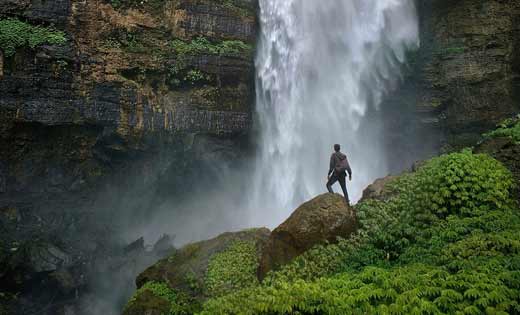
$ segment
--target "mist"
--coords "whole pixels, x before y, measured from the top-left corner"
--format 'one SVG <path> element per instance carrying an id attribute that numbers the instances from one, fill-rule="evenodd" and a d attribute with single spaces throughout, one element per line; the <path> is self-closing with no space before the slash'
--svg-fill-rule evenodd
<path id="1" fill-rule="evenodd" d="M 406 63 L 405 52 L 419 47 L 418 19 L 413 0 L 331 1 L 325 3 L 310 1 L 260 0 L 260 33 L 256 57 L 256 101 L 253 131 L 246 150 L 231 145 L 215 149 L 203 143 L 196 149 L 200 160 L 192 173 L 176 179 L 185 188 L 182 195 L 173 195 L 153 205 L 146 220 L 126 231 L 123 236 L 129 240 L 142 236 L 151 243 L 165 233 L 176 234 L 176 246 L 218 235 L 222 232 L 257 226 L 273 228 L 283 221 L 301 203 L 318 194 L 325 192 L 325 180 L 333 144 L 340 143 L 351 163 L 355 179 L 347 185 L 352 201 L 358 201 L 364 188 L 376 179 L 389 174 L 388 147 L 384 144 L 385 127 L 379 107 L 386 95 L 398 87 L 402 79 L 401 70 Z M 410 165 L 396 165 L 393 160 L 391 169 L 403 169 Z M 212 152 L 208 158 L 204 152 Z"/>
<path id="2" fill-rule="evenodd" d="M 326 192 L 325 186 L 329 160 L 333 144 L 342 144 L 342 151 L 348 155 L 353 171 L 353 181 L 346 184 L 353 202 L 360 198 L 364 188 L 376 179 L 388 175 L 389 171 L 408 167 L 405 162 L 389 161 L 390 149 L 385 142 L 385 126 L 380 106 L 388 94 L 396 89 L 402 81 L 401 70 L 406 64 L 406 51 L 419 48 L 419 33 L 416 9 L 413 0 L 332 0 L 325 2 L 289 0 L 260 0 L 260 30 L 256 58 L 256 99 L 253 129 L 245 147 L 229 140 L 194 135 L 194 146 L 182 156 L 192 161 L 189 172 L 177 173 L 175 162 L 167 163 L 152 176 L 156 181 L 152 188 L 126 193 L 125 205 L 140 204 L 139 214 L 118 222 L 120 238 L 128 242 L 143 237 L 149 247 L 164 234 L 174 235 L 174 245 L 178 247 L 188 243 L 214 237 L 221 233 L 252 227 L 274 228 L 290 215 L 297 206 L 318 194 Z M 146 264 L 140 263 L 133 271 L 116 280 L 121 288 L 127 286 Z M 111 300 L 120 308 L 121 296 L 112 296 Z M 100 292 L 106 291 L 102 282 Z"/>

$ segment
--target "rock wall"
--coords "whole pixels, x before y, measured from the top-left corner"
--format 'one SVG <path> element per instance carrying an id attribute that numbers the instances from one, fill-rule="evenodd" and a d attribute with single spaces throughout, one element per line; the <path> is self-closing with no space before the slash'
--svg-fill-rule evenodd
<path id="1" fill-rule="evenodd" d="M 402 87 L 391 95 L 384 106 L 388 135 L 388 144 L 395 149 L 397 160 L 422 151 L 425 156 L 442 150 L 450 150 L 472 145 L 479 140 L 483 132 L 494 129 L 495 124 L 520 112 L 520 2 L 497 0 L 485 1 L 463 0 L 452 1 L 444 0 L 417 1 L 420 22 L 421 46 L 419 50 L 408 55 L 409 66 L 405 71 Z"/>
<path id="2" fill-rule="evenodd" d="M 253 54 L 256 36 L 256 3 L 248 0 L 144 0 L 64 0 L 50 1 L 28 0 L 0 0 L 0 21 L 14 18 L 33 26 L 52 27 L 65 33 L 67 40 L 64 44 L 22 45 L 10 56 L 0 46 L 0 235 L 0 282 L 10 284 L 0 290 L 25 291 L 37 281 L 49 281 L 29 264 L 33 242 L 37 236 L 44 248 L 55 248 L 66 255 L 68 264 L 63 266 L 71 277 L 84 279 L 73 282 L 71 292 L 85 291 L 89 284 L 84 267 L 118 249 L 111 242 L 109 230 L 141 220 L 154 209 L 150 200 L 160 203 L 161 186 L 167 187 L 167 195 L 182 195 L 184 187 L 175 181 L 180 178 L 189 183 L 190 171 L 204 159 L 232 160 L 244 153 L 243 143 L 250 130 L 254 90 L 254 73 Z M 23 291 L 23 312 L 34 312 L 49 302 L 45 296 Z M 66 312 L 60 297 L 54 300 L 61 308 L 48 308 L 49 315 Z"/>
<path id="3" fill-rule="evenodd" d="M 200 36 L 212 41 L 239 40 L 250 46 L 254 45 L 256 24 L 253 5 L 246 2 L 236 6 L 210 1 L 144 1 L 142 5 L 137 1 L 57 1 L 47 2 L 2 0 L 0 4 L 0 17 L 16 16 L 33 24 L 53 24 L 67 33 L 68 41 L 65 45 L 47 45 L 33 49 L 21 47 L 13 57 L 0 57 L 3 68 L 0 84 L 0 135 L 6 146 L 10 146 L 15 134 L 26 125 L 47 127 L 55 129 L 79 126 L 92 132 L 90 143 L 83 149 L 83 153 L 93 155 L 93 147 L 105 141 L 108 146 L 126 144 L 122 151 L 140 150 L 150 142 L 148 137 L 171 141 L 185 133 L 204 133 L 214 135 L 234 135 L 247 132 L 251 119 L 253 62 L 251 51 L 212 54 L 204 51 L 189 52 L 182 56 L 172 46 L 175 39 L 189 41 Z M 204 78 L 186 79 L 190 71 Z M 13 153 L 1 155 L 2 160 L 13 158 Z M 86 156 L 75 156 L 77 160 L 89 160 Z M 13 173 L 12 180 L 19 178 Z"/>

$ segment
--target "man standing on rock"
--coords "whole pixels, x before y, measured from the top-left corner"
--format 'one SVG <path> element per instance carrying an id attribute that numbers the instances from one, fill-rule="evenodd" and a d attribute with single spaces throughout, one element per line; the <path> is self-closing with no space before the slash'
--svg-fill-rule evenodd
<path id="1" fill-rule="evenodd" d="M 346 155 L 340 152 L 340 145 L 335 143 L 334 148 L 335 153 L 332 153 L 330 160 L 330 165 L 327 178 L 327 182 L 326 186 L 329 192 L 333 193 L 332 185 L 338 180 L 342 189 L 348 206 L 350 203 L 346 187 L 346 172 L 348 172 L 350 182 L 352 179 L 352 171 L 350 166 Z"/>

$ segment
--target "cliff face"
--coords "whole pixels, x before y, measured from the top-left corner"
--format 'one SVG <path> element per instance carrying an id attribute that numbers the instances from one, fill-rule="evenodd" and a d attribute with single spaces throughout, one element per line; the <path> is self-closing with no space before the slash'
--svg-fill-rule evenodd
<path id="1" fill-rule="evenodd" d="M 22 190 L 27 186 L 18 180 L 21 176 L 15 173 L 28 158 L 27 150 L 31 150 L 27 143 L 34 140 L 40 145 L 39 151 L 56 151 L 56 142 L 46 149 L 41 146 L 42 140 L 33 138 L 50 131 L 65 137 L 70 128 L 84 129 L 86 133 L 79 148 L 65 157 L 65 152 L 49 152 L 73 164 L 86 163 L 89 167 L 77 167 L 69 181 L 79 181 L 94 176 L 90 173 L 103 173 L 103 161 L 96 157 L 96 145 L 101 151 L 115 149 L 119 154 L 141 149 L 150 143 L 146 138 L 160 136 L 172 142 L 182 134 L 199 133 L 214 135 L 234 135 L 247 132 L 250 123 L 253 64 L 252 51 L 256 28 L 253 5 L 247 2 L 227 5 L 213 1 L 143 1 L 83 1 L 4 1 L 0 2 L 0 16 L 16 16 L 34 24 L 53 24 L 67 34 L 67 42 L 62 45 L 46 45 L 32 49 L 21 46 L 13 56 L 1 56 L 0 107 L 2 145 L 11 149 L 1 156 L 2 161 L 8 161 L 3 177 Z M 13 148 L 13 139 L 23 137 L 25 143 L 19 143 Z M 22 129 L 31 130 L 20 135 Z M 51 136 L 49 142 L 57 140 Z"/>
<path id="2" fill-rule="evenodd" d="M 5 22 L 12 38 L 0 38 L 0 45 L 17 45 L 12 53 L 7 46 L 0 47 L 0 228 L 5 227 L 7 236 L 0 241 L 0 281 L 16 291 L 35 278 L 20 280 L 17 275 L 35 273 L 34 263 L 18 264 L 32 259 L 32 242 L 39 234 L 45 248 L 57 248 L 66 258 L 62 265 L 71 277 L 83 277 L 85 260 L 94 257 L 107 242 L 105 227 L 114 228 L 114 218 L 130 213 L 136 222 L 150 211 L 150 195 L 156 194 L 160 185 L 167 186 L 167 194 L 182 194 L 184 188 L 176 183 L 176 179 L 189 177 L 189 173 L 210 155 L 211 159 L 232 160 L 242 153 L 242 144 L 250 128 L 254 90 L 253 73 L 253 54 L 257 27 L 255 2 L 247 0 L 144 0 L 43 1 L 19 0 L 0 0 L 0 24 Z M 35 45 L 31 44 L 43 29 L 64 33 L 65 41 L 55 44 L 52 39 Z M 32 296 L 33 302 L 26 311 L 38 308 L 39 296 Z M 73 282 L 72 287 L 86 286 L 83 280 Z M 16 255 L 8 252 L 13 247 L 19 248 Z M 28 38 L 24 44 L 15 38 Z"/>
<path id="3" fill-rule="evenodd" d="M 455 145 L 474 142 L 475 136 L 494 127 L 500 121 L 511 116 L 520 109 L 520 66 L 519 61 L 520 49 L 520 4 L 516 1 L 497 1 L 445 1 L 421 2 L 420 9 L 422 18 L 423 40 L 423 49 L 429 52 L 422 55 L 425 61 L 421 68 L 425 102 L 436 108 L 449 142 Z"/>
<path id="4" fill-rule="evenodd" d="M 434 152 L 440 149 L 454 149 L 475 144 L 483 132 L 494 128 L 497 123 L 520 112 L 520 3 L 515 1 L 434 0 L 436 1 L 417 1 L 420 21 L 421 47 L 417 52 L 409 53 L 409 65 L 401 89 L 390 97 L 387 108 L 390 128 L 397 128 L 393 134 L 401 135 L 390 139 L 391 145 L 404 147 L 401 153 L 415 152 L 419 149 Z M 408 143 L 402 144 L 402 130 L 410 135 L 405 137 Z M 408 139 L 421 138 L 421 142 L 417 144 Z M 395 114 L 396 105 L 403 110 Z"/>

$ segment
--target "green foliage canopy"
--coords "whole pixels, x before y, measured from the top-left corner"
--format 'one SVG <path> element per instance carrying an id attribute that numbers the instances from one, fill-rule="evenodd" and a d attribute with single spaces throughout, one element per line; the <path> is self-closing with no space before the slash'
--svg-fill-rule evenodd
<path id="1" fill-rule="evenodd" d="M 390 191 L 388 201 L 368 200 L 357 206 L 360 231 L 351 241 L 341 240 L 338 244 L 315 247 L 279 271 L 271 273 L 260 286 L 237 291 L 219 298 L 210 299 L 204 306 L 203 314 L 449 314 L 504 314 L 520 312 L 520 222 L 519 211 L 511 196 L 511 191 L 514 185 L 511 174 L 497 161 L 486 155 L 474 154 L 468 150 L 432 159 L 416 172 L 401 176 L 389 184 Z"/>
<path id="2" fill-rule="evenodd" d="M 500 123 L 495 130 L 485 134 L 484 137 L 490 138 L 503 137 L 512 139 L 515 143 L 520 143 L 520 115 L 516 116 L 518 117 L 507 119 Z"/>
<path id="3" fill-rule="evenodd" d="M 205 285 L 208 296 L 219 296 L 241 289 L 256 286 L 258 282 L 256 275 L 256 271 L 258 267 L 258 256 L 256 244 L 254 242 L 236 241 L 226 250 L 213 256 L 208 266 L 205 281 Z"/>
<path id="4" fill-rule="evenodd" d="M 163 315 L 184 315 L 193 314 L 198 308 L 198 304 L 191 299 L 186 294 L 177 292 L 169 287 L 166 283 L 151 281 L 146 283 L 140 288 L 135 293 L 127 304 L 122 314 L 126 314 L 128 310 L 132 308 L 134 303 L 142 303 L 141 299 L 147 299 L 146 294 L 150 294 L 155 298 L 159 298 L 164 304 L 169 306 L 167 314 Z"/>

